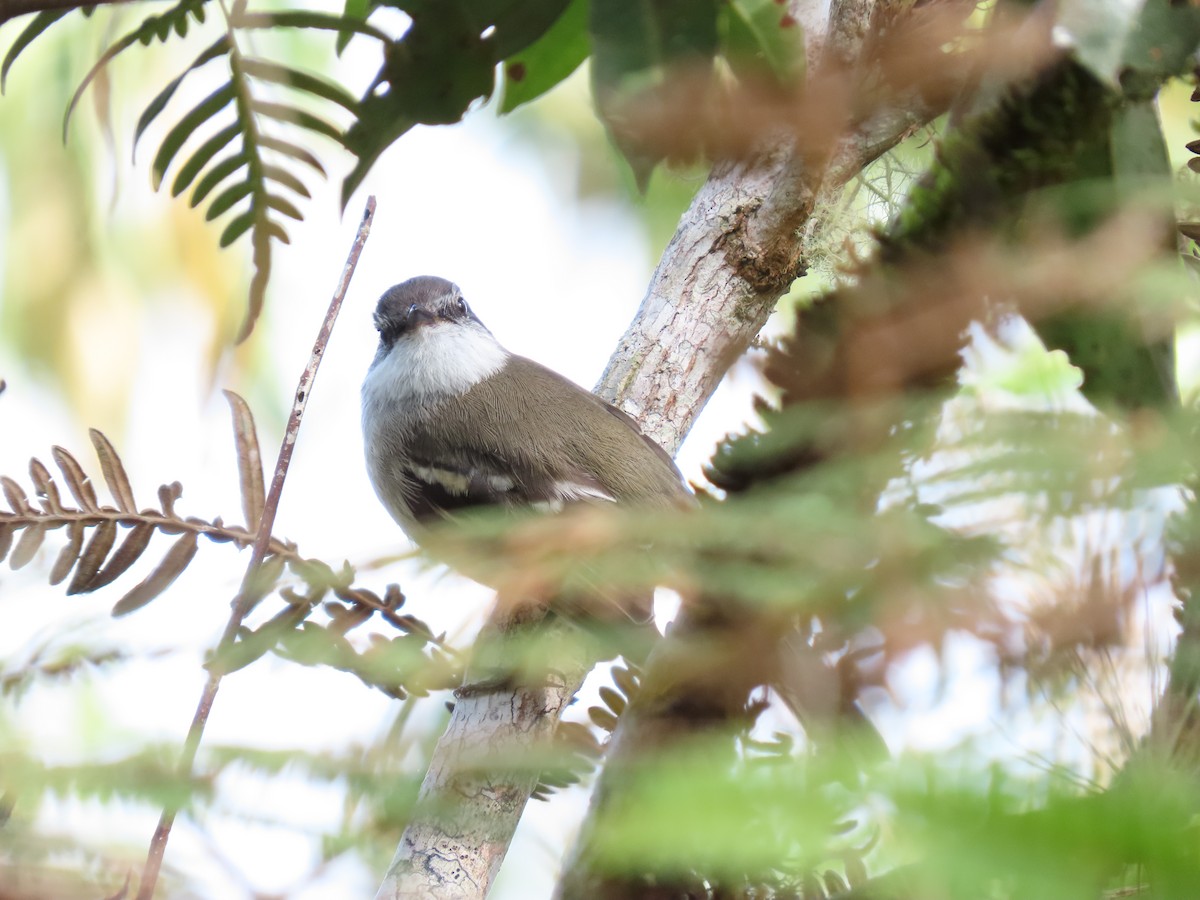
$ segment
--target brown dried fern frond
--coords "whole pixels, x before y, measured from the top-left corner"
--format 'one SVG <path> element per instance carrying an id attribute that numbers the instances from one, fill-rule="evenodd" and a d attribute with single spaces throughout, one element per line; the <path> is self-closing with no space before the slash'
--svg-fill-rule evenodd
<path id="1" fill-rule="evenodd" d="M 102 503 L 84 467 L 69 451 L 57 446 L 51 450 L 61 481 L 36 457 L 29 465 L 35 503 L 15 479 L 0 475 L 0 488 L 10 511 L 0 510 L 0 562 L 7 558 L 13 570 L 32 562 L 49 532 L 66 529 L 66 541 L 50 567 L 49 582 L 54 586 L 69 579 L 67 594 L 91 593 L 116 581 L 147 551 L 156 532 L 174 539 L 155 568 L 140 582 L 129 588 L 111 609 L 114 616 L 129 614 L 156 599 L 186 570 L 197 554 L 200 537 L 245 548 L 253 544 L 266 501 L 262 459 L 251 410 L 241 396 L 225 391 L 232 412 L 245 526 L 226 525 L 220 517 L 209 520 L 180 514 L 174 506 L 183 492 L 179 481 L 158 488 L 158 505 L 139 509 L 129 477 L 115 447 L 98 429 L 89 431 L 112 504 Z M 319 560 L 303 558 L 293 543 L 272 537 L 252 591 L 260 599 L 277 590 L 285 606 L 257 629 L 241 628 L 236 642 L 211 662 L 227 672 L 243 667 L 270 651 L 302 664 L 331 666 L 351 673 L 393 697 L 454 687 L 461 677 L 461 656 L 423 621 L 400 611 L 406 599 L 397 585 L 389 585 L 383 596 L 354 585 L 355 572 L 348 564 L 337 570 Z M 377 615 L 400 634 L 394 636 L 372 635 L 370 647 L 358 652 L 347 639 L 347 633 Z M 327 625 L 307 620 L 311 613 L 321 607 L 331 619 Z M 305 589 L 280 584 L 286 567 Z M 336 600 L 323 603 L 331 591 Z"/>
<path id="2" fill-rule="evenodd" d="M 65 528 L 68 538 L 51 567 L 50 584 L 58 584 L 70 577 L 67 594 L 90 593 L 117 580 L 143 555 L 156 531 L 176 538 L 160 562 L 145 579 L 127 591 L 113 607 L 113 615 L 123 615 L 140 608 L 159 596 L 190 564 L 196 553 L 200 536 L 245 547 L 252 543 L 255 533 L 247 527 L 225 525 L 219 517 L 211 521 L 177 513 L 174 505 L 183 492 L 179 481 L 158 489 L 158 507 L 137 508 L 131 483 L 112 444 L 99 430 L 90 430 L 105 482 L 116 506 L 101 503 L 93 483 L 78 460 L 66 449 L 56 446 L 51 454 L 74 503 L 63 497 L 48 467 L 36 458 L 30 461 L 30 477 L 35 489 L 36 507 L 16 480 L 0 475 L 0 486 L 11 512 L 0 511 L 0 562 L 7 557 L 13 570 L 27 565 L 40 549 L 47 533 Z M 301 561 L 294 545 L 274 538 L 269 551 L 282 560 Z M 118 545 L 119 529 L 127 530 Z"/>

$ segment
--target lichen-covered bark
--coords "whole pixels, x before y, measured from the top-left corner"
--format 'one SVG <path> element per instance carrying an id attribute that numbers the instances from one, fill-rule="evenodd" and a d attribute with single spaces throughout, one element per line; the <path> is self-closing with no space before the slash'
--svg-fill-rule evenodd
<path id="1" fill-rule="evenodd" d="M 813 168 L 796 148 L 783 141 L 753 160 L 718 164 L 682 218 L 652 278 L 649 290 L 630 328 L 622 338 L 596 388 L 597 393 L 618 404 L 639 421 L 645 431 L 674 453 L 732 362 L 746 350 L 792 282 L 803 273 L 806 255 L 819 235 L 810 225 L 812 211 L 827 195 L 836 194 L 869 163 L 943 111 L 914 93 L 903 106 L 883 108 L 843 136 L 825 165 Z"/>
<path id="2" fill-rule="evenodd" d="M 450 724 L 440 740 L 422 787 L 419 814 L 404 835 L 377 895 L 378 900 L 406 898 L 477 898 L 485 896 L 499 869 L 523 809 L 539 778 L 535 768 L 499 767 L 496 760 L 521 760 L 545 746 L 574 690 L 560 682 L 541 687 L 505 692 L 468 693 L 458 698 Z"/>

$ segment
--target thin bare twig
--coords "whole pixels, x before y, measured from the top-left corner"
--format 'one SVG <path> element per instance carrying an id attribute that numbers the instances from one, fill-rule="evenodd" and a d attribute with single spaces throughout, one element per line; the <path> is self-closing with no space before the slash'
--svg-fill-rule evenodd
<path id="1" fill-rule="evenodd" d="M 368 237 L 376 206 L 375 197 L 370 195 L 356 235 L 307 364 L 300 377 L 271 484 L 257 530 L 251 556 L 230 616 L 212 659 L 208 679 L 199 701 L 183 747 L 179 769 L 186 775 L 190 775 L 209 715 L 223 674 L 219 661 L 228 657 L 227 651 L 233 645 L 242 622 L 262 595 L 262 585 L 258 583 L 257 575 L 266 556 L 281 493 L 313 382 L 363 248 Z M 167 807 L 163 812 L 152 839 L 136 900 L 151 900 L 154 892 L 170 832 L 178 809 Z"/>

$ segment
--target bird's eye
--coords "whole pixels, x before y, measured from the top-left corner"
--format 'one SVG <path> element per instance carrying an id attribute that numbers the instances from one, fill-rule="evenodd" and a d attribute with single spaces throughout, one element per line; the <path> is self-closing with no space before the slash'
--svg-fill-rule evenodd
<path id="1" fill-rule="evenodd" d="M 410 317 L 416 312 L 418 308 L 418 304 L 414 303 L 409 307 L 407 312 L 407 316 Z"/>
<path id="2" fill-rule="evenodd" d="M 459 312 L 465 315 L 468 311 L 468 306 L 465 300 L 461 296 L 457 302 Z"/>

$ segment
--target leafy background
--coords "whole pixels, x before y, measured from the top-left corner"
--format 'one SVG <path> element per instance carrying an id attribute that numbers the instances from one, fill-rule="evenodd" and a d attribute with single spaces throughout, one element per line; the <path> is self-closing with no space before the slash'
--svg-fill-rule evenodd
<path id="1" fill-rule="evenodd" d="M 291 245 L 277 247 L 264 318 L 249 341 L 229 347 L 243 318 L 251 253 L 241 243 L 220 251 L 204 212 L 151 191 L 153 150 L 167 123 L 152 124 L 130 168 L 130 126 L 148 99 L 138 86 L 163 84 L 179 69 L 177 54 L 128 52 L 115 64 L 104 92 L 113 124 L 110 148 L 92 107 L 98 84 L 81 100 L 65 147 L 59 144 L 63 112 L 90 61 L 70 48 L 101 45 L 105 32 L 90 21 L 67 19 L 28 48 L 13 67 L 0 113 L 5 171 L 2 193 L 4 303 L 0 306 L 4 414 L 21 438 L 0 441 L 0 470 L 22 479 L 30 459 L 61 443 L 96 473 L 86 429 L 98 427 L 116 443 L 143 504 L 161 482 L 185 485 L 178 509 L 207 518 L 239 507 L 233 440 L 221 386 L 237 385 L 256 409 L 265 454 L 273 452 L 308 343 L 335 283 L 365 192 L 381 198 L 376 223 L 315 391 L 276 531 L 321 556 L 364 564 L 405 552 L 403 536 L 378 505 L 362 470 L 357 391 L 376 342 L 369 314 L 383 289 L 411 275 L 436 272 L 457 280 L 500 340 L 585 384 L 592 383 L 635 308 L 656 256 L 702 175 L 658 172 L 646 198 L 639 197 L 588 108 L 587 72 L 580 72 L 541 104 L 499 122 L 488 107 L 454 129 L 418 129 L 386 154 L 341 219 L 337 178 L 312 180 L 304 225 L 290 225 Z M 162 772 L 182 738 L 203 676 L 198 664 L 218 634 L 243 564 L 231 548 L 210 546 L 178 582 L 171 600 L 114 623 L 107 613 L 117 593 L 67 598 L 44 583 L 57 546 L 50 541 L 31 567 L 2 575 L 9 626 L 3 652 L 10 670 L 109 649 L 119 658 L 27 685 L 5 715 L 5 746 L 34 750 L 53 767 L 126 756 L 150 744 Z M 399 714 L 393 701 L 340 671 L 302 668 L 275 660 L 239 673 L 222 694 L 211 723 L 212 744 L 302 755 L 250 756 L 226 770 L 216 788 L 221 801 L 200 828 L 182 827 L 172 838 L 190 883 L 204 895 L 232 897 L 250 890 L 303 890 L 321 858 L 321 833 L 341 831 L 346 775 L 317 777 L 320 768 L 346 771 L 383 738 Z M 112 804 L 60 771 L 37 816 L 46 831 L 74 837 L 137 867 L 157 814 L 137 793 Z M 373 582 L 400 581 L 415 609 L 458 637 L 479 625 L 489 594 L 451 576 L 402 562 L 381 568 Z M 561 813 L 536 803 L 513 856 L 512 896 L 553 883 L 547 845 L 561 843 Z M 328 64 L 346 84 L 368 84 L 379 61 L 356 44 L 336 63 L 332 36 L 299 34 L 285 48 L 288 58 L 315 68 Z M 353 896 L 372 889 L 390 852 L 391 834 L 369 838 L 369 863 L 342 861 L 311 883 L 308 896 Z M 748 371 L 711 407 L 712 424 L 697 433 L 689 469 L 696 476 L 713 443 L 741 414 L 752 379 Z M 437 701 L 417 712 L 416 740 L 430 742 L 440 733 L 445 709 Z M 206 96 L 211 85 L 180 88 L 181 107 Z M 165 550 L 166 543 L 127 575 L 129 587 Z M 325 762 L 309 767 L 302 754 L 322 754 Z"/>
<path id="2" fill-rule="evenodd" d="M 362 478 L 356 389 L 374 347 L 368 312 L 382 289 L 410 275 L 431 271 L 456 279 L 502 342 L 590 385 L 629 318 L 681 210 L 703 177 L 699 168 L 664 170 L 618 135 L 619 158 L 588 107 L 588 78 L 610 76 L 583 69 L 538 102 L 502 119 L 495 114 L 514 103 L 511 87 L 453 129 L 415 128 L 387 151 L 379 134 L 355 132 L 346 140 L 375 165 L 339 220 L 344 179 L 363 174 L 347 156 L 322 179 L 302 161 L 286 171 L 306 181 L 302 225 L 273 196 L 296 200 L 287 175 L 241 181 L 249 162 L 191 208 L 169 199 L 187 153 L 165 166 L 174 123 L 222 85 L 207 64 L 182 82 L 164 111 L 150 119 L 145 105 L 205 47 L 220 47 L 220 22 L 190 22 L 194 51 L 127 52 L 84 93 L 65 147 L 57 143 L 62 115 L 94 57 L 77 49 L 108 44 L 120 28 L 72 14 L 33 42 L 13 65 L 0 113 L 3 302 L 0 306 L 0 371 L 10 384 L 0 403 L 8 435 L 0 444 L 0 472 L 18 474 L 56 443 L 87 459 L 89 425 L 115 442 L 142 498 L 177 478 L 186 486 L 178 506 L 204 518 L 238 509 L 233 443 L 219 387 L 234 385 L 252 401 L 267 448 L 274 447 L 306 345 L 336 277 L 364 192 L 381 197 L 376 226 L 313 399 L 277 531 L 328 561 L 347 557 L 376 582 L 401 582 L 414 611 L 463 641 L 487 603 L 484 591 L 394 557 L 402 541 Z M 6 703 L 0 716 L 7 766 L 36 761 L 22 781 L 38 799 L 27 827 L 31 851 L 64 870 L 92 867 L 112 886 L 139 860 L 163 795 L 182 788 L 165 775 L 203 677 L 198 663 L 220 629 L 241 565 L 230 547 L 204 547 L 205 565 L 188 569 L 177 589 L 132 618 L 109 620 L 110 595 L 67 597 L 43 584 L 54 555 L 45 549 L 30 568 L 4 573 Z M 207 735 L 214 782 L 187 786 L 207 801 L 172 841 L 178 876 L 200 895 L 352 896 L 373 889 L 413 785 L 401 778 L 381 792 L 377 774 L 392 765 L 415 776 L 445 717 L 440 701 L 398 704 L 347 673 L 270 659 L 229 679 Z M 870 709 L 901 762 L 893 783 L 916 847 L 952 859 L 956 797 L 968 816 L 986 791 L 1000 805 L 1025 806 L 1057 788 L 1047 769 L 1085 783 L 1106 781 L 1145 715 L 1161 670 L 1116 653 L 1068 708 L 1036 678 L 1009 680 L 988 644 L 956 636 L 939 647 L 916 641 Z M 1156 573 L 1166 495 L 1128 515 L 1118 508 L 1057 522 L 1001 496 L 973 506 L 967 496 L 954 524 L 1000 521 L 1014 550 L 995 591 L 1011 600 L 1083 595 L 1100 584 L 1122 591 L 1139 565 L 1147 572 L 1125 640 L 1154 661 L 1166 653 L 1170 594 Z M 1078 372 L 1015 326 L 1006 349 L 980 334 L 964 389 L 947 413 L 943 438 L 949 453 L 982 410 L 1017 412 L 1079 409 Z M 372 37 L 356 37 L 335 60 L 336 34 L 313 28 L 252 29 L 238 37 L 242 59 L 283 59 L 364 94 L 384 64 Z M 928 135 L 920 135 L 857 183 L 821 270 L 798 284 L 794 303 L 831 285 L 847 255 L 840 238 L 865 244 L 863 223 L 885 221 L 908 182 L 929 160 Z M 500 885 L 514 897 L 546 893 L 582 795 L 571 791 L 528 814 Z M 752 365 L 741 364 L 711 405 L 683 453 L 684 469 L 697 481 L 717 439 L 752 417 L 750 393 L 763 388 Z M 271 274 L 262 321 L 247 342 L 229 347 L 245 321 L 245 284 L 264 271 L 263 251 L 248 233 L 223 252 L 205 217 L 229 189 L 269 245 Z M 267 102 L 294 102 L 343 124 L 337 99 L 275 89 L 269 69 L 249 67 L 246 82 Z M 1174 84 L 1159 101 L 1175 166 L 1188 160 L 1188 88 Z M 958 487 L 934 458 L 916 471 L 928 484 L 895 484 L 897 494 L 945 504 Z M 455 118 L 481 95 L 492 68 L 482 64 L 450 110 L 436 104 L 399 110 L 413 119 Z M 659 778 L 661 810 L 685 807 L 690 784 L 710 772 L 702 762 Z M 756 736 L 796 729 L 786 714 L 772 713 Z M 836 818 L 848 804 L 826 797 L 811 816 Z M 398 80 L 418 59 L 389 59 L 383 69 Z M 646 846 L 646 833 L 630 829 L 618 854 Z M 685 51 L 730 36 L 689 32 Z M 1185 328 L 1181 371 L 1197 371 Z M 130 134 L 146 127 L 132 168 Z M 947 780 L 927 791 L 934 761 Z M 802 784 L 791 784 L 797 803 L 814 801 Z M 281 135 L 320 131 L 280 122 Z M 514 61 L 537 71 L 535 48 Z M 166 167 L 163 191 L 146 191 Z M 117 13 L 132 28 L 140 12 Z M 382 747 L 401 724 L 404 739 Z M 235 140 L 224 152 L 252 152 Z M 11 43 L 20 22 L 0 32 Z"/>

